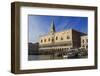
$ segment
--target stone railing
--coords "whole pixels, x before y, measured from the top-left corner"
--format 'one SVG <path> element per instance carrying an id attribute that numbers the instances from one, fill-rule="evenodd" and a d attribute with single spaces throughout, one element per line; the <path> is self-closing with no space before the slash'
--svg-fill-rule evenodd
<path id="1" fill-rule="evenodd" d="M 72 42 L 70 41 L 66 41 L 68 42 L 58 42 L 54 43 L 44 44 L 39 45 L 39 47 L 48 47 L 61 46 L 71 46 L 72 44 Z"/>

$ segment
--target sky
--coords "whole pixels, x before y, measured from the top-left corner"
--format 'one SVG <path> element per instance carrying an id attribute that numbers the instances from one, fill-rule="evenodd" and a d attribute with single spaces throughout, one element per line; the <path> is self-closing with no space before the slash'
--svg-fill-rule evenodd
<path id="1" fill-rule="evenodd" d="M 28 42 L 34 43 L 38 42 L 39 38 L 39 36 L 46 34 L 48 34 L 50 31 L 50 27 L 53 19 L 55 26 L 56 32 L 65 30 L 70 29 L 74 29 L 81 32 L 87 33 L 88 31 L 88 17 L 82 17 L 68 16 L 50 16 L 36 15 L 29 15 L 28 18 Z"/>

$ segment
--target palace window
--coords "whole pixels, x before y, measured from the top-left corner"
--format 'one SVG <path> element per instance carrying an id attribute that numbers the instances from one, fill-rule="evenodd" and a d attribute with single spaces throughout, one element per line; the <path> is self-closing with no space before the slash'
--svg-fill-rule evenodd
<path id="1" fill-rule="evenodd" d="M 84 43 L 84 40 L 81 41 Z"/>
<path id="2" fill-rule="evenodd" d="M 61 39 L 62 40 L 63 40 L 62 36 Z"/>
<path id="3" fill-rule="evenodd" d="M 56 40 L 58 40 L 58 37 L 56 37 Z"/>
<path id="4" fill-rule="evenodd" d="M 88 46 L 85 47 L 88 48 Z"/>
<path id="5" fill-rule="evenodd" d="M 50 38 L 47 40 L 50 41 Z"/>
<path id="6" fill-rule="evenodd" d="M 70 39 L 69 35 L 68 37 L 67 35 L 67 39 Z"/>
<path id="7" fill-rule="evenodd" d="M 44 40 L 41 40 L 41 44 L 43 41 Z"/>
<path id="8" fill-rule="evenodd" d="M 46 42 L 46 39 L 44 39 L 44 42 Z"/>
<path id="9" fill-rule="evenodd" d="M 52 37 L 52 42 L 54 42 L 54 39 Z"/>

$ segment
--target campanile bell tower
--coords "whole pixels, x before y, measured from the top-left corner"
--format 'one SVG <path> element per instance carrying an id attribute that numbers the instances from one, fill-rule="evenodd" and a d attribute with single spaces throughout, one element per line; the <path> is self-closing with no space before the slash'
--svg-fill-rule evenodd
<path id="1" fill-rule="evenodd" d="M 52 19 L 50 30 L 50 34 L 52 34 L 52 36 L 55 32 L 55 28 L 54 21 Z"/>

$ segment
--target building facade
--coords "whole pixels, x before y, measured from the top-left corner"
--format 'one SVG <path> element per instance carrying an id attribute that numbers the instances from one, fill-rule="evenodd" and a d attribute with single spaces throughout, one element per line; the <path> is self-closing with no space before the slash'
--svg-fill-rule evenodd
<path id="1" fill-rule="evenodd" d="M 78 48 L 82 45 L 81 43 L 81 37 L 82 39 L 84 38 L 80 36 L 86 35 L 87 34 L 80 32 L 73 29 L 66 30 L 58 32 L 56 32 L 54 23 L 52 20 L 50 31 L 47 35 L 44 35 L 39 38 L 39 51 L 63 51 L 67 49 L 74 48 Z"/>
<path id="2" fill-rule="evenodd" d="M 86 34 L 85 36 L 81 36 L 81 48 L 89 49 L 88 48 L 88 36 Z"/>

